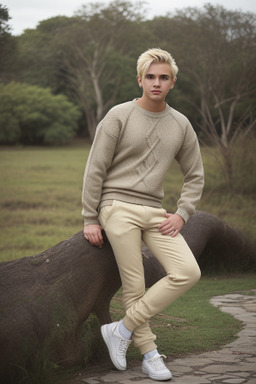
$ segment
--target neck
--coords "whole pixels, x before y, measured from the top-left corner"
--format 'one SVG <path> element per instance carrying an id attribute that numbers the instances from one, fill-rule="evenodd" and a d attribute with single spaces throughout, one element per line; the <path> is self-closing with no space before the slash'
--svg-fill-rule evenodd
<path id="1" fill-rule="evenodd" d="M 138 102 L 139 106 L 146 110 L 150 112 L 161 112 L 165 110 L 166 109 L 166 105 L 165 101 L 163 101 L 155 102 L 150 100 L 146 100 L 142 97 L 138 99 L 137 100 L 137 104 Z"/>

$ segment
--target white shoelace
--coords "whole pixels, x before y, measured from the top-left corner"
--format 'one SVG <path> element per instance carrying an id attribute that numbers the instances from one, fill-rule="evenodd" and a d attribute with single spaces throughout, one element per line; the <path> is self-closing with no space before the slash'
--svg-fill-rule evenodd
<path id="1" fill-rule="evenodd" d="M 163 358 L 167 359 L 165 355 L 160 355 L 158 356 L 148 360 L 148 362 L 152 367 L 155 371 L 165 369 L 167 369 L 163 361 Z"/>
<path id="2" fill-rule="evenodd" d="M 127 349 L 130 343 L 130 340 L 121 339 L 119 345 L 118 349 L 118 353 L 121 357 L 125 357 Z"/>

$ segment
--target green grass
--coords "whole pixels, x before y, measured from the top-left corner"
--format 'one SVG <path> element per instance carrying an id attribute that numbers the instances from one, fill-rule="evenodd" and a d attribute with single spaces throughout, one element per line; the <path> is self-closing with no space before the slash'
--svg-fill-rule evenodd
<path id="1" fill-rule="evenodd" d="M 81 212 L 81 192 L 84 169 L 89 150 L 89 144 L 82 139 L 78 144 L 67 147 L 32 148 L 0 148 L 0 169 L 1 177 L 0 200 L 0 262 L 40 253 L 82 229 L 83 223 Z M 217 215 L 229 224 L 256 239 L 256 217 L 255 213 L 256 199 L 256 194 L 227 193 L 223 187 L 223 181 L 217 167 L 216 158 L 203 148 L 202 151 L 206 173 L 206 184 L 203 196 L 198 208 Z M 176 209 L 176 202 L 182 186 L 182 176 L 176 164 L 174 164 L 166 176 L 164 206 L 170 213 Z"/>
<path id="2" fill-rule="evenodd" d="M 244 292 L 252 294 L 251 289 L 256 289 L 255 274 L 244 278 L 232 277 L 204 278 L 194 287 L 170 306 L 163 311 L 164 316 L 162 322 L 162 327 L 159 329 L 159 322 L 155 319 L 155 325 L 159 339 L 159 346 L 169 356 L 175 357 L 189 353 L 197 353 L 203 351 L 215 350 L 228 343 L 236 338 L 236 334 L 241 327 L 241 323 L 232 316 L 222 312 L 210 304 L 210 300 L 213 296 L 236 292 Z"/>
<path id="3" fill-rule="evenodd" d="M 28 256 L 39 253 L 61 241 L 71 236 L 76 232 L 82 229 L 83 221 L 81 214 L 81 191 L 84 168 L 88 154 L 88 145 L 71 147 L 59 148 L 51 148 L 1 149 L 0 156 L 1 187 L 0 196 L 1 215 L 0 220 L 1 237 L 0 242 L 0 260 L 3 261 Z"/>

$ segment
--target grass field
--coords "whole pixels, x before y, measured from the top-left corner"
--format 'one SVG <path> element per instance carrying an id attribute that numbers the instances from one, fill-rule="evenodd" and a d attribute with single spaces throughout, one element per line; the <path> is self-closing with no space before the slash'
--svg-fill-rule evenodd
<path id="1" fill-rule="evenodd" d="M 39 253 L 72 235 L 82 229 L 83 223 L 81 212 L 81 194 L 83 173 L 89 150 L 89 145 L 83 140 L 76 145 L 64 147 L 52 148 L 0 148 L 0 165 L 1 179 L 0 202 L 1 211 L 0 222 L 0 261 L 10 260 Z M 256 200 L 255 194 L 244 194 L 223 192 L 222 181 L 216 170 L 216 161 L 214 157 L 202 150 L 206 173 L 206 184 L 203 196 L 198 208 L 217 215 L 226 222 L 256 239 L 256 216 L 255 212 Z M 182 177 L 175 163 L 166 177 L 164 207 L 171 212 L 176 209 L 176 202 L 179 195 L 182 183 Z"/>
<path id="2" fill-rule="evenodd" d="M 52 148 L 0 148 L 0 166 L 1 178 L 0 201 L 1 212 L 0 219 L 0 262 L 40 253 L 81 230 L 83 225 L 81 213 L 81 194 L 83 173 L 89 150 L 89 144 L 83 140 L 71 146 Z M 248 274 L 239 276 L 204 276 L 198 284 L 163 312 L 152 319 L 152 329 L 157 333 L 159 350 L 168 356 L 181 356 L 188 353 L 216 349 L 233 339 L 242 325 L 230 316 L 209 305 L 209 300 L 212 296 L 234 292 L 250 293 L 256 286 L 255 275 Z M 217 215 L 229 224 L 256 239 L 256 217 L 255 212 L 256 198 L 254 193 L 226 192 L 214 157 L 203 148 L 202 152 L 206 174 L 206 184 L 203 196 L 198 208 Z M 175 210 L 182 183 L 182 176 L 175 164 L 166 177 L 164 206 L 170 212 Z M 122 315 L 120 291 L 112 301 L 111 310 L 113 319 L 118 318 Z M 136 362 L 140 357 L 135 348 L 130 348 L 128 357 L 129 361 Z"/>
<path id="3" fill-rule="evenodd" d="M 1 190 L 0 194 L 1 214 L 0 222 L 1 230 L 1 238 L 0 261 L 8 260 L 39 253 L 61 241 L 71 236 L 76 232 L 82 229 L 83 222 L 81 214 L 81 192 L 83 172 L 89 149 L 81 147 L 49 148 L 37 148 L 1 150 L 0 156 L 1 178 Z"/>

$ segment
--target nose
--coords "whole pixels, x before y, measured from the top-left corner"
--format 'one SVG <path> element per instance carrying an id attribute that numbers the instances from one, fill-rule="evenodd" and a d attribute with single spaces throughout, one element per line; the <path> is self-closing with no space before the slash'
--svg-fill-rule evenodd
<path id="1" fill-rule="evenodd" d="M 157 76 L 154 80 L 154 85 L 155 87 L 159 87 L 160 85 L 159 77 L 158 79 Z"/>

